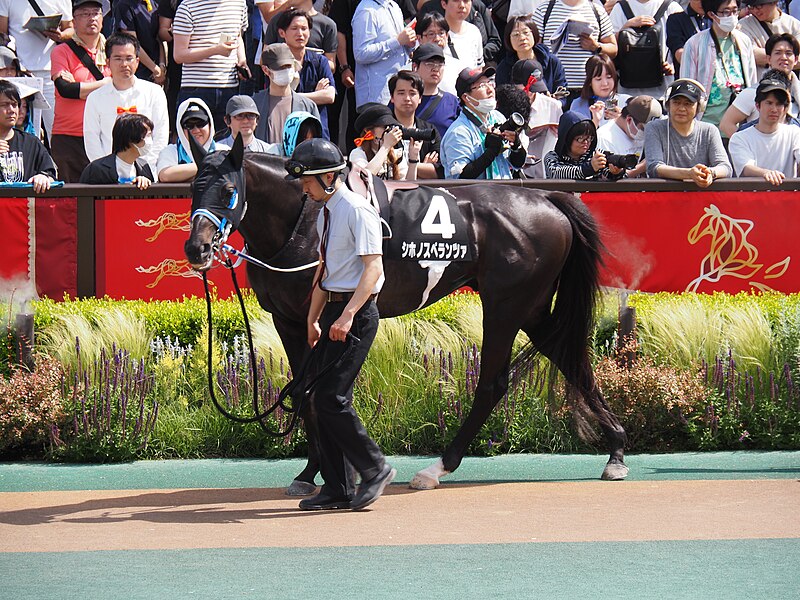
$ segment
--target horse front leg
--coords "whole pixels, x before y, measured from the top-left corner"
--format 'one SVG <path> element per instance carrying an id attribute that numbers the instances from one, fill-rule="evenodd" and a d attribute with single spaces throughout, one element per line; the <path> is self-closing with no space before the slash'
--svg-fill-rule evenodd
<path id="1" fill-rule="evenodd" d="M 466 418 L 459 429 L 455 437 L 445 450 L 443 456 L 432 465 L 418 472 L 412 479 L 409 485 L 412 489 L 426 490 L 438 487 L 440 478 L 456 470 L 460 464 L 470 444 L 475 438 L 497 404 L 507 391 L 511 350 L 516 331 L 512 331 L 506 326 L 496 322 L 491 324 L 484 321 L 484 336 L 481 355 L 481 370 L 472 406 Z"/>
<path id="2" fill-rule="evenodd" d="M 304 468 L 294 479 L 287 489 L 286 494 L 292 496 L 307 496 L 316 492 L 315 478 L 320 469 L 318 432 L 311 402 L 306 400 L 300 413 L 306 433 L 308 448 L 307 462 Z M 302 364 L 305 353 L 309 351 L 307 340 L 307 332 L 304 324 L 288 321 L 273 315 L 273 322 L 285 349 L 293 375 L 297 373 Z"/>

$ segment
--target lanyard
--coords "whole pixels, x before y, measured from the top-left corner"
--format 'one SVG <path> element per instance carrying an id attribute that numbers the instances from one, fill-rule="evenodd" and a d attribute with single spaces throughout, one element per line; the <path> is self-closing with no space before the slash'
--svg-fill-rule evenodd
<path id="1" fill-rule="evenodd" d="M 721 60 L 726 79 L 726 85 L 735 96 L 740 91 L 742 86 L 734 84 L 731 77 L 731 73 L 728 68 L 725 58 L 725 53 L 721 50 L 721 45 L 712 28 L 709 31 L 716 49 L 717 55 Z M 735 38 L 731 37 L 733 45 L 738 49 L 738 45 L 736 43 Z M 744 80 L 744 70 L 742 67 L 742 74 Z M 733 36 L 733 32 L 729 35 Z"/>

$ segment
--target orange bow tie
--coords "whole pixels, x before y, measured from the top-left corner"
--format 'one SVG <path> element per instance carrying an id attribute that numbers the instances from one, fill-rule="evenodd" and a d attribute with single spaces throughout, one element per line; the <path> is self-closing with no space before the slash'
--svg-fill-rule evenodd
<path id="1" fill-rule="evenodd" d="M 132 106 L 127 108 L 118 106 L 116 109 L 118 115 L 126 113 L 137 113 L 137 108 L 136 106 Z"/>
<path id="2" fill-rule="evenodd" d="M 365 141 L 369 141 L 375 139 L 374 133 L 371 131 L 367 131 L 365 135 L 363 137 L 357 138 L 354 140 L 355 146 L 360 147 Z"/>

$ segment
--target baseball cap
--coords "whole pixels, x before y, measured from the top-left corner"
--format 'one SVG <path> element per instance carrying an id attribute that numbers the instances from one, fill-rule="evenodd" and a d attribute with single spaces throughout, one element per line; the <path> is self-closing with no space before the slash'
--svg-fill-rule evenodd
<path id="1" fill-rule="evenodd" d="M 475 68 L 465 68 L 458 75 L 455 86 L 457 94 L 459 98 L 464 94 L 469 92 L 471 87 L 482 77 L 493 77 L 495 74 L 495 69 L 492 67 L 487 67 L 483 69 Z"/>
<path id="2" fill-rule="evenodd" d="M 92 4 L 102 8 L 102 2 L 99 0 L 73 0 L 72 6 L 73 10 L 81 6 L 88 4 Z"/>
<path id="3" fill-rule="evenodd" d="M 209 116 L 205 109 L 200 105 L 195 103 L 191 103 L 181 117 L 180 122 L 182 126 L 189 120 L 199 120 L 205 124 L 209 122 L 210 120 Z"/>
<path id="4" fill-rule="evenodd" d="M 226 115 L 231 116 L 235 116 L 244 113 L 250 113 L 260 116 L 260 113 L 255 102 L 251 96 L 243 95 L 235 95 L 228 100 L 226 107 Z"/>
<path id="5" fill-rule="evenodd" d="M 652 97 L 648 95 L 640 95 L 628 99 L 627 103 L 624 108 L 631 117 L 638 123 L 645 124 L 654 119 L 660 118 L 663 114 L 661 104 Z"/>
<path id="6" fill-rule="evenodd" d="M 777 0 L 745 0 L 744 3 L 745 4 L 749 6 L 758 6 L 766 4 L 772 4 L 777 2 Z"/>
<path id="7" fill-rule="evenodd" d="M 543 70 L 541 65 L 538 61 L 531 59 L 517 61 L 512 67 L 511 76 L 512 83 L 525 86 L 526 91 L 545 93 L 549 91 L 543 77 Z"/>
<path id="8" fill-rule="evenodd" d="M 669 98 L 680 96 L 686 97 L 686 98 L 695 103 L 699 103 L 704 94 L 704 90 L 694 81 L 689 79 L 679 79 L 674 82 L 671 87 L 669 93 Z"/>
<path id="9" fill-rule="evenodd" d="M 436 58 L 440 59 L 444 63 L 445 57 L 442 48 L 436 44 L 432 43 L 423 43 L 415 49 L 412 55 L 412 62 L 417 63 Z"/>
<path id="10" fill-rule="evenodd" d="M 400 125 L 387 105 L 376 103 L 367 103 L 362 107 L 361 111 L 355 121 L 354 126 L 355 130 L 358 134 L 368 127 L 381 126 Z"/>
<path id="11" fill-rule="evenodd" d="M 773 79 L 762 79 L 756 89 L 756 94 L 760 96 L 772 91 L 779 91 L 785 94 L 787 98 L 791 98 L 789 90 L 785 82 L 777 78 Z"/>
<path id="12" fill-rule="evenodd" d="M 0 68 L 7 68 L 12 66 L 19 70 L 20 68 L 20 63 L 18 58 L 14 52 L 9 48 L 5 46 L 0 46 Z"/>
<path id="13" fill-rule="evenodd" d="M 284 43 L 275 43 L 267 45 L 262 54 L 262 64 L 273 70 L 279 70 L 288 64 L 295 65 L 296 61 L 289 47 Z"/>

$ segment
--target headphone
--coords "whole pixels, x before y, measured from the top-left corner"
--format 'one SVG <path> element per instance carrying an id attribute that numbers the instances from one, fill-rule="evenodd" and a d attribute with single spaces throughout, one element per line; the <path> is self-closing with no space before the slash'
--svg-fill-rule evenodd
<path id="1" fill-rule="evenodd" d="M 680 79 L 676 79 L 668 88 L 665 94 L 664 101 L 667 108 L 667 114 L 669 114 L 669 102 L 676 87 L 682 83 L 690 83 L 698 87 L 701 93 L 697 111 L 699 113 L 705 112 L 707 105 L 707 93 L 703 85 L 699 82 L 693 79 L 687 78 L 682 78 Z"/>

